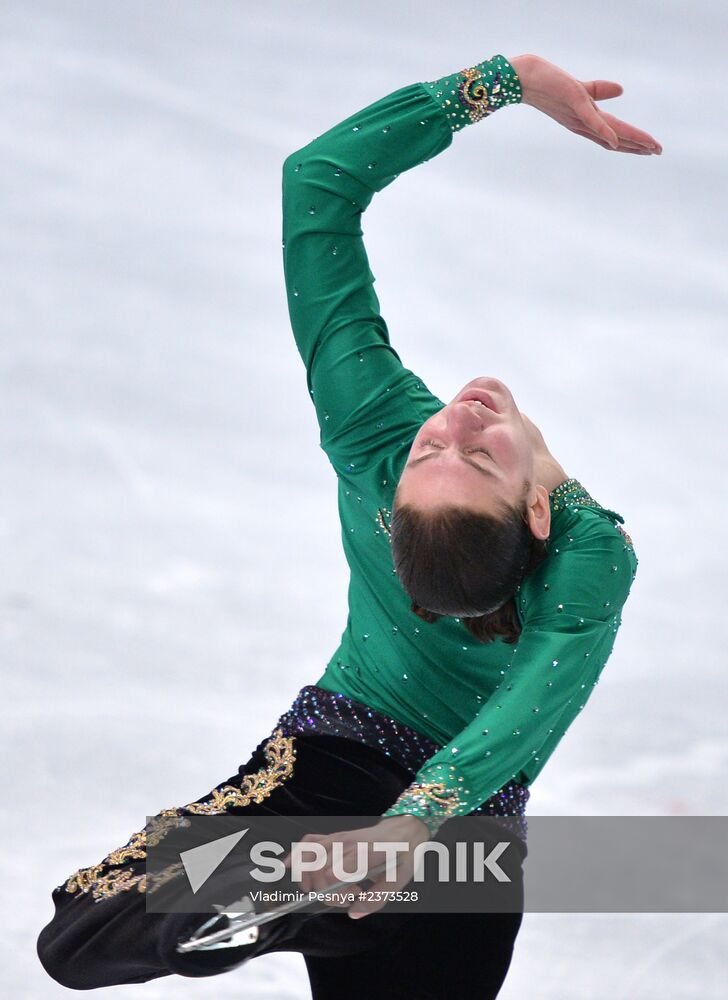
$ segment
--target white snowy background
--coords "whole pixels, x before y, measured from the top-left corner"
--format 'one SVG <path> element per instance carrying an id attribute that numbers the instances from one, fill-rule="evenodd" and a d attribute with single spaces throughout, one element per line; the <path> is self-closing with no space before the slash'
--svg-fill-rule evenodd
<path id="1" fill-rule="evenodd" d="M 2 995 L 41 1000 L 65 995 L 34 957 L 37 932 L 51 918 L 51 888 L 121 844 L 157 810 L 197 798 L 238 768 L 302 685 L 317 679 L 345 625 L 347 572 L 339 544 L 334 475 L 321 451 L 302 366 L 290 334 L 281 266 L 280 170 L 285 156 L 348 115 L 404 84 L 438 77 L 498 53 L 539 52 L 581 78 L 615 78 L 626 90 L 608 109 L 650 131 L 665 145 L 661 159 L 611 154 L 526 107 L 512 108 L 457 136 L 451 148 L 380 193 L 363 221 L 383 314 L 403 361 L 446 400 L 475 375 L 494 374 L 506 381 L 563 466 L 606 505 L 625 513 L 641 564 L 613 655 L 594 696 L 533 788 L 530 814 L 725 814 L 727 790 L 725 555 L 727 361 L 726 344 L 727 9 L 720 2 L 662 0 L 454 5 L 439 2 L 275 3 L 112 0 L 4 0 L 0 9 L 0 192 L 2 485 L 0 498 L 3 751 Z M 685 1000 L 724 997 L 726 915 L 526 914 L 502 1000 Z M 300 955 L 266 956 L 226 976 L 197 981 L 175 978 L 113 991 L 120 998 L 305 998 L 310 995 Z"/>

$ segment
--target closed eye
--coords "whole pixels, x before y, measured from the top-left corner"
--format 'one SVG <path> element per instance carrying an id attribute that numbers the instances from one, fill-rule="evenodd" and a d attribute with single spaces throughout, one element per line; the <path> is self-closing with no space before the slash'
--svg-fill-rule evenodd
<path id="1" fill-rule="evenodd" d="M 477 453 L 481 453 L 487 456 L 492 462 L 494 460 L 490 452 L 483 448 L 479 447 L 479 448 L 464 449 L 463 454 Z M 443 446 L 432 440 L 426 440 L 420 444 L 420 449 L 429 446 L 436 448 L 440 450 L 444 450 Z"/>
<path id="2" fill-rule="evenodd" d="M 493 478 L 499 478 L 493 469 L 484 467 L 474 460 L 461 453 L 462 460 L 477 470 L 480 474 Z M 430 451 L 428 453 L 408 462 L 407 467 L 412 468 L 436 457 L 436 452 Z M 428 446 L 433 447 L 438 450 L 444 450 L 443 446 L 433 441 L 427 440 L 420 444 L 420 448 Z M 470 450 L 483 453 L 496 465 L 489 452 L 484 449 L 470 449 Z"/>

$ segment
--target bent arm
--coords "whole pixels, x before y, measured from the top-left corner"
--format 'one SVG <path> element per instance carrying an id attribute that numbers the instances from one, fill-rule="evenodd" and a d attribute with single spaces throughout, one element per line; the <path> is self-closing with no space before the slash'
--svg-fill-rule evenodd
<path id="1" fill-rule="evenodd" d="M 526 54 L 510 59 L 497 55 L 474 66 L 430 82 L 410 84 L 390 94 L 349 117 L 285 159 L 283 171 L 283 260 L 290 318 L 296 343 L 307 370 L 308 388 L 314 402 L 321 432 L 321 444 L 337 470 L 354 471 L 363 460 L 406 434 L 397 394 L 414 374 L 404 367 L 390 340 L 373 286 L 374 281 L 363 242 L 361 217 L 375 195 L 404 172 L 444 151 L 452 143 L 452 135 L 508 104 L 524 101 L 566 128 L 609 149 L 638 154 L 661 153 L 660 144 L 647 133 L 604 112 L 595 102 L 621 95 L 621 84 L 602 80 L 582 82 L 541 57 Z"/>
<path id="2" fill-rule="evenodd" d="M 576 521 L 561 544 L 523 585 L 516 599 L 524 617 L 523 630 L 498 687 L 468 726 L 423 765 L 412 784 L 384 815 L 411 814 L 423 819 L 434 832 L 450 816 L 464 815 L 478 807 L 512 779 L 527 786 L 534 780 L 589 697 L 611 652 L 636 569 L 636 555 L 620 530 L 605 518 L 587 515 L 580 528 Z"/>
<path id="3" fill-rule="evenodd" d="M 306 368 L 308 387 L 316 409 L 323 447 L 335 467 L 345 468 L 360 461 L 382 443 L 376 423 L 387 424 L 387 413 L 404 381 L 413 378 L 391 346 L 387 326 L 381 315 L 363 240 L 361 217 L 377 193 L 406 171 L 447 149 L 455 132 L 522 98 L 518 77 L 506 58 L 499 55 L 472 67 L 431 82 L 407 85 L 352 115 L 286 159 L 283 170 L 283 260 L 290 318 L 296 343 Z M 391 426 L 391 432 L 401 438 L 401 427 Z"/>

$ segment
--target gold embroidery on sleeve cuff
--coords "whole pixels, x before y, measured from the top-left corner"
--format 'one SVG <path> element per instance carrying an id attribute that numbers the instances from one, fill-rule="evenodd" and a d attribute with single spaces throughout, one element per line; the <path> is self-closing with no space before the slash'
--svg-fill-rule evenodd
<path id="1" fill-rule="evenodd" d="M 430 833 L 434 834 L 445 821 L 460 811 L 461 803 L 458 788 L 449 788 L 442 782 L 430 782 L 426 783 L 413 783 L 401 794 L 394 804 L 384 816 L 404 814 L 414 815 L 426 824 Z"/>

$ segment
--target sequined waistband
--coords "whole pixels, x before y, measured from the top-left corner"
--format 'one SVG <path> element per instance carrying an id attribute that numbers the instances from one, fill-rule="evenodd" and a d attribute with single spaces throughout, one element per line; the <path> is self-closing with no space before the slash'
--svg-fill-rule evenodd
<path id="1" fill-rule="evenodd" d="M 440 745 L 406 725 L 346 695 L 313 685 L 301 689 L 289 709 L 281 715 L 275 727 L 288 736 L 306 733 L 342 736 L 376 748 L 402 765 L 414 776 L 424 763 L 441 749 Z M 523 816 L 530 793 L 527 787 L 512 780 L 474 811 L 474 815 Z"/>
<path id="2" fill-rule="evenodd" d="M 414 774 L 425 760 L 434 755 L 439 749 L 438 744 L 422 734 L 346 695 L 313 685 L 309 685 L 301 689 L 291 706 L 280 718 L 276 726 L 289 735 L 306 732 L 342 736 L 375 747 L 402 765 Z"/>

